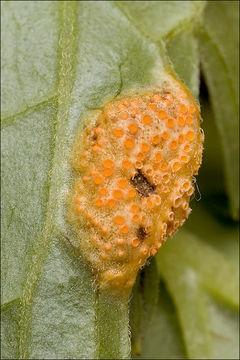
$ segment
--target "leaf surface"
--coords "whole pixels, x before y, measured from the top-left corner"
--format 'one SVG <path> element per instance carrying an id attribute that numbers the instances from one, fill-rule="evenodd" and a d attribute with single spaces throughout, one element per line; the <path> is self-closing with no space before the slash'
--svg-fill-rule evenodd
<path id="1" fill-rule="evenodd" d="M 130 346 L 127 301 L 118 301 L 97 293 L 92 273 L 70 244 L 66 237 L 64 212 L 65 200 L 72 174 L 68 159 L 70 154 L 72 141 L 86 112 L 101 106 L 129 88 L 154 83 L 166 58 L 162 40 L 167 41 L 166 49 L 177 74 L 190 88 L 197 98 L 198 92 L 199 58 L 196 39 L 192 31 L 191 23 L 195 17 L 199 21 L 202 5 L 195 2 L 158 2 L 151 9 L 148 2 L 133 2 L 117 4 L 110 2 L 24 2 L 2 2 L 3 16 L 3 96 L 2 109 L 3 175 L 2 179 L 3 197 L 2 281 L 3 315 L 3 358 L 129 358 Z M 147 339 L 151 339 L 154 329 L 161 331 L 161 341 L 165 341 L 168 330 L 174 344 L 172 352 L 164 344 L 162 353 L 157 348 L 157 337 L 154 344 L 157 356 L 183 356 L 184 352 L 176 317 L 171 315 L 173 308 L 169 309 L 165 300 L 160 300 L 156 319 L 165 319 L 160 327 L 154 317 L 143 344 L 143 352 L 147 359 L 150 347 Z M 140 319 L 140 327 L 144 328 L 148 315 L 152 314 L 158 297 L 156 277 L 148 276 L 144 285 L 143 294 L 137 293 L 144 305 L 144 317 Z M 236 299 L 228 291 L 234 292 L 230 281 L 227 289 L 215 290 L 215 294 L 235 307 Z M 201 305 L 194 313 L 202 319 L 197 330 L 202 327 L 204 336 L 206 326 Z M 171 275 L 163 273 L 163 278 L 171 295 L 175 299 L 170 289 Z M 194 342 L 187 347 L 192 354 L 198 351 Z M 162 21 L 151 21 L 152 29 L 145 16 Z M 198 273 L 204 272 L 200 266 L 192 271 Z M 181 300 L 186 294 L 186 288 L 183 288 Z M 169 299 L 169 294 L 163 293 L 163 299 Z M 135 17 L 136 9 L 143 17 Z M 230 320 L 229 330 L 236 320 Z M 178 308 L 187 311 L 183 304 Z M 200 290 L 196 287 L 195 298 Z M 226 270 L 230 272 L 227 261 Z M 153 290 L 148 288 L 154 283 Z"/>
<path id="2" fill-rule="evenodd" d="M 157 257 L 160 273 L 164 279 L 175 304 L 179 320 L 183 333 L 184 341 L 189 358 L 215 358 L 217 352 L 219 358 L 222 356 L 220 348 L 216 347 L 216 339 L 225 335 L 225 327 L 220 327 L 216 333 L 216 323 L 219 321 L 218 316 L 224 320 L 225 315 L 231 324 L 231 316 L 234 320 L 230 331 L 231 335 L 229 341 L 233 344 L 237 342 L 237 335 L 234 331 L 235 323 L 237 316 L 232 312 L 231 308 L 237 310 L 239 305 L 238 289 L 237 264 L 233 262 L 218 250 L 210 245 L 203 242 L 194 235 L 182 229 L 172 240 L 170 238 Z M 221 314 L 219 302 L 228 305 L 229 309 Z M 232 347 L 232 356 L 236 359 L 236 346 Z M 214 301 L 205 294 L 210 294 L 215 299 Z M 228 316 L 229 311 L 231 315 Z"/>
<path id="3" fill-rule="evenodd" d="M 162 40 L 168 40 L 186 28 L 192 28 L 192 24 L 201 18 L 201 13 L 205 5 L 204 1 L 197 2 L 193 1 L 163 1 L 159 2 L 137 1 L 133 1 L 123 2 L 117 1 L 118 6 L 122 9 L 127 16 L 145 36 L 150 37 L 152 41 L 158 42 Z"/>
<path id="4" fill-rule="evenodd" d="M 160 282 L 159 290 L 158 303 L 156 308 L 154 314 L 151 324 L 151 326 L 146 329 L 146 333 L 142 345 L 142 351 L 140 356 L 134 356 L 134 358 L 149 359 L 185 359 L 186 357 L 185 350 L 182 337 L 181 330 L 179 326 L 177 317 L 174 305 L 171 298 L 164 285 L 163 281 Z"/>
<path id="5" fill-rule="evenodd" d="M 205 10 L 203 26 L 199 36 L 200 44 L 201 61 L 204 73 L 210 94 L 216 120 L 216 125 L 219 132 L 224 156 L 226 184 L 229 196 L 231 209 L 233 218 L 237 219 L 239 215 L 239 139 L 239 62 L 238 58 L 239 38 L 239 34 L 238 30 L 239 24 L 239 2 L 235 1 L 230 2 L 224 1 L 218 1 L 214 2 L 209 2 Z"/>
<path id="6" fill-rule="evenodd" d="M 34 247 L 41 239 L 43 226 L 46 219 L 46 210 L 48 198 L 49 176 L 53 154 L 53 142 L 55 127 L 56 108 L 55 103 L 40 104 L 37 110 L 29 110 L 24 114 L 18 115 L 13 119 L 9 119 L 2 127 L 2 165 L 4 170 L 2 176 L 2 232 L 3 236 L 2 241 L 2 303 L 6 303 L 18 299 L 20 297 L 33 252 Z"/>
<path id="7" fill-rule="evenodd" d="M 2 89 L 2 119 L 12 116 L 19 112 L 22 112 L 44 101 L 48 100 L 56 94 L 58 79 L 58 43 L 60 27 L 60 23 L 59 19 L 60 13 L 58 3 L 53 1 L 45 3 L 38 1 L 30 2 L 24 1 L 19 3 L 12 1 L 1 2 L 3 31 L 2 34 L 2 82 L 4 85 Z"/>
<path id="8" fill-rule="evenodd" d="M 142 353 L 142 343 L 145 335 L 147 331 L 151 326 L 156 309 L 158 301 L 159 289 L 159 280 L 157 270 L 157 266 L 153 258 L 151 262 L 143 271 L 139 273 L 135 284 L 133 290 L 132 295 L 132 299 L 130 309 L 130 320 L 131 330 L 132 350 L 133 354 L 138 354 L 138 355 Z"/>

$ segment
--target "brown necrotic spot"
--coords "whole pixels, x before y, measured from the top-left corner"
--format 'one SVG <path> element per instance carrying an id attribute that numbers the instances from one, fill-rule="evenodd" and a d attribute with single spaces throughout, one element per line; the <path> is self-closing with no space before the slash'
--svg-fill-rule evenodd
<path id="1" fill-rule="evenodd" d="M 98 137 L 98 135 L 97 134 L 93 134 L 92 139 L 92 141 L 97 141 Z"/>
<path id="2" fill-rule="evenodd" d="M 140 226 L 137 230 L 137 236 L 141 241 L 144 240 L 147 235 L 146 229 L 142 226 Z"/>
<path id="3" fill-rule="evenodd" d="M 133 185 L 140 195 L 140 196 L 144 197 L 148 197 L 151 193 L 153 193 L 156 187 L 154 186 L 156 185 L 152 185 L 144 175 L 141 170 L 137 170 L 137 171 L 133 178 L 130 179 L 131 184 Z"/>

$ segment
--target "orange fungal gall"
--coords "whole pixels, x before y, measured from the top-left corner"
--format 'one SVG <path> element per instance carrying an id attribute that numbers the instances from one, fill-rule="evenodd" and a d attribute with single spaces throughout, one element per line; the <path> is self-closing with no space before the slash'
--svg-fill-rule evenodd
<path id="1" fill-rule="evenodd" d="M 178 111 L 181 113 L 186 113 L 187 112 L 187 108 L 186 105 L 182 104 L 181 103 L 178 107 Z"/>
<path id="2" fill-rule="evenodd" d="M 97 185 L 101 185 L 103 183 L 103 179 L 102 176 L 98 175 L 94 178 L 95 185 L 96 184 Z"/>
<path id="3" fill-rule="evenodd" d="M 104 168 L 102 171 L 103 176 L 108 177 L 112 176 L 113 172 L 113 169 L 111 168 Z"/>
<path id="4" fill-rule="evenodd" d="M 108 190 L 107 189 L 103 187 L 102 189 L 101 187 L 99 191 L 100 195 L 105 196 L 108 194 Z"/>
<path id="5" fill-rule="evenodd" d="M 132 149 L 134 146 L 134 139 L 130 138 L 126 138 L 124 142 L 125 147 L 128 149 Z"/>
<path id="6" fill-rule="evenodd" d="M 128 127 L 129 132 L 132 134 L 136 134 L 138 131 L 138 126 L 134 123 L 130 123 Z"/>
<path id="7" fill-rule="evenodd" d="M 177 119 L 177 124 L 181 127 L 183 127 L 185 124 L 185 120 L 182 116 L 178 116 Z"/>
<path id="8" fill-rule="evenodd" d="M 143 115 L 142 120 L 143 124 L 146 125 L 150 125 L 152 122 L 152 117 L 149 115 Z"/>
<path id="9" fill-rule="evenodd" d="M 126 179 L 124 178 L 122 178 L 117 181 L 118 186 L 122 189 L 125 189 L 126 188 L 128 184 Z"/>
<path id="10" fill-rule="evenodd" d="M 166 131 L 164 131 L 161 135 L 164 140 L 168 140 L 169 138 L 169 133 Z"/>
<path id="11" fill-rule="evenodd" d="M 117 255 L 119 257 L 117 258 L 122 258 L 124 255 L 124 251 L 119 251 Z"/>
<path id="12" fill-rule="evenodd" d="M 96 199 L 95 205 L 98 207 L 102 207 L 103 205 L 103 203 L 102 199 Z"/>
<path id="13" fill-rule="evenodd" d="M 123 225 L 125 221 L 124 218 L 125 217 L 119 216 L 115 216 L 117 217 L 113 217 L 115 218 L 113 219 L 115 224 L 119 225 Z"/>
<path id="14" fill-rule="evenodd" d="M 188 141 L 193 141 L 195 136 L 193 131 L 191 130 L 187 132 L 186 137 Z"/>
<path id="15" fill-rule="evenodd" d="M 122 112 L 119 117 L 121 118 L 119 119 L 126 120 L 128 118 L 128 114 L 126 112 Z"/>
<path id="16" fill-rule="evenodd" d="M 127 225 L 124 225 L 124 226 L 120 228 L 120 231 L 125 234 L 128 233 L 129 229 Z"/>
<path id="17" fill-rule="evenodd" d="M 129 169 L 131 166 L 131 162 L 128 160 L 123 160 L 122 163 L 122 167 L 125 169 Z"/>
<path id="18" fill-rule="evenodd" d="M 113 208 L 115 206 L 116 202 L 114 199 L 109 199 L 107 203 L 107 204 L 109 208 Z"/>
<path id="19" fill-rule="evenodd" d="M 138 238 L 133 238 L 135 239 L 132 239 L 131 243 L 133 247 L 137 247 L 140 243 L 140 242 Z"/>
<path id="20" fill-rule="evenodd" d="M 136 213 L 139 209 L 138 205 L 134 204 L 132 206 L 131 204 L 130 211 L 132 213 Z"/>
<path id="21" fill-rule="evenodd" d="M 156 145 L 160 143 L 160 136 L 158 134 L 154 134 L 152 137 L 152 144 Z"/>
<path id="22" fill-rule="evenodd" d="M 131 189 L 128 191 L 128 194 L 129 198 L 134 198 L 136 193 L 135 190 Z"/>
<path id="23" fill-rule="evenodd" d="M 157 109 L 157 108 L 156 104 L 150 103 L 148 103 L 147 108 L 148 110 L 152 111 L 156 111 Z"/>
<path id="24" fill-rule="evenodd" d="M 140 218 L 139 219 L 139 215 L 134 215 L 132 219 L 134 222 L 138 222 Z"/>
<path id="25" fill-rule="evenodd" d="M 155 155 L 154 160 L 158 163 L 162 160 L 162 156 L 160 152 L 157 152 Z"/>
<path id="26" fill-rule="evenodd" d="M 121 190 L 114 190 L 113 193 L 113 197 L 116 199 L 121 199 L 123 196 L 123 194 Z"/>
<path id="27" fill-rule="evenodd" d="M 167 112 L 162 110 L 158 112 L 158 115 L 159 119 L 163 120 L 167 118 Z"/>
<path id="28" fill-rule="evenodd" d="M 141 143 L 141 149 L 143 153 L 145 153 L 149 152 L 150 148 L 150 145 L 149 144 L 144 142 L 145 143 Z"/>
<path id="29" fill-rule="evenodd" d="M 124 240 L 120 238 L 121 239 L 117 239 L 116 242 L 118 246 L 119 246 L 124 244 Z"/>
<path id="30" fill-rule="evenodd" d="M 169 118 L 166 122 L 166 126 L 169 128 L 173 128 L 174 127 L 174 123 L 175 123 L 173 119 Z"/>
<path id="31" fill-rule="evenodd" d="M 103 166 L 107 168 L 112 168 L 114 166 L 114 162 L 110 159 L 105 159 L 103 162 Z"/>
<path id="32" fill-rule="evenodd" d="M 122 128 L 118 127 L 119 128 L 114 128 L 113 131 L 114 136 L 120 138 L 124 135 L 124 132 Z"/>
<path id="33" fill-rule="evenodd" d="M 134 283 L 138 271 L 150 257 L 155 255 L 168 237 L 172 236 L 183 223 L 190 213 L 189 201 L 194 189 L 192 177 L 197 171 L 201 163 L 203 135 L 200 129 L 200 115 L 198 106 L 189 92 L 181 83 L 176 85 L 176 80 L 172 86 L 171 81 L 163 83 L 162 87 L 130 94 L 124 98 L 118 97 L 104 105 L 102 109 L 93 113 L 74 140 L 71 162 L 76 178 L 69 196 L 67 219 L 71 230 L 74 234 L 74 244 L 94 270 L 100 288 L 118 296 L 129 293 Z"/>

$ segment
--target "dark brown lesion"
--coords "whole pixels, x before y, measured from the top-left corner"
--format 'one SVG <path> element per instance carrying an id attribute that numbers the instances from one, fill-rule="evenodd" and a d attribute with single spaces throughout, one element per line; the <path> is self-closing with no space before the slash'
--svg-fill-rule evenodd
<path id="1" fill-rule="evenodd" d="M 98 137 L 98 135 L 97 134 L 93 134 L 91 138 L 93 142 L 94 140 L 94 142 L 97 141 Z"/>
<path id="2" fill-rule="evenodd" d="M 153 193 L 156 187 L 148 181 L 148 180 L 144 175 L 141 170 L 138 169 L 136 174 L 135 174 L 133 178 L 130 179 L 130 182 L 142 197 L 147 197 L 152 193 Z"/>
<path id="3" fill-rule="evenodd" d="M 95 142 L 98 140 L 98 134 L 95 133 L 95 129 L 94 128 L 91 132 L 91 139 L 94 143 Z M 99 127 L 100 125 L 98 121 L 95 125 L 95 128 Z"/>
<path id="4" fill-rule="evenodd" d="M 142 226 L 140 226 L 137 230 L 137 236 L 140 241 L 142 241 L 146 238 L 147 234 L 147 233 L 146 229 Z"/>

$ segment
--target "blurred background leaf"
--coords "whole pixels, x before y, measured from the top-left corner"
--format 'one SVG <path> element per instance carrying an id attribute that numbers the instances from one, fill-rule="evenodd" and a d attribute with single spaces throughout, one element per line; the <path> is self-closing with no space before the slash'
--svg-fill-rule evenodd
<path id="1" fill-rule="evenodd" d="M 222 144 L 222 153 L 224 157 L 224 169 L 226 185 L 230 204 L 231 212 L 234 219 L 239 219 L 239 117 L 239 31 L 237 30 L 239 25 L 239 1 L 219 1 L 213 2 L 209 1 L 205 11 L 203 25 L 199 34 L 200 55 L 203 72 L 208 89 L 216 123 L 216 128 Z"/>

